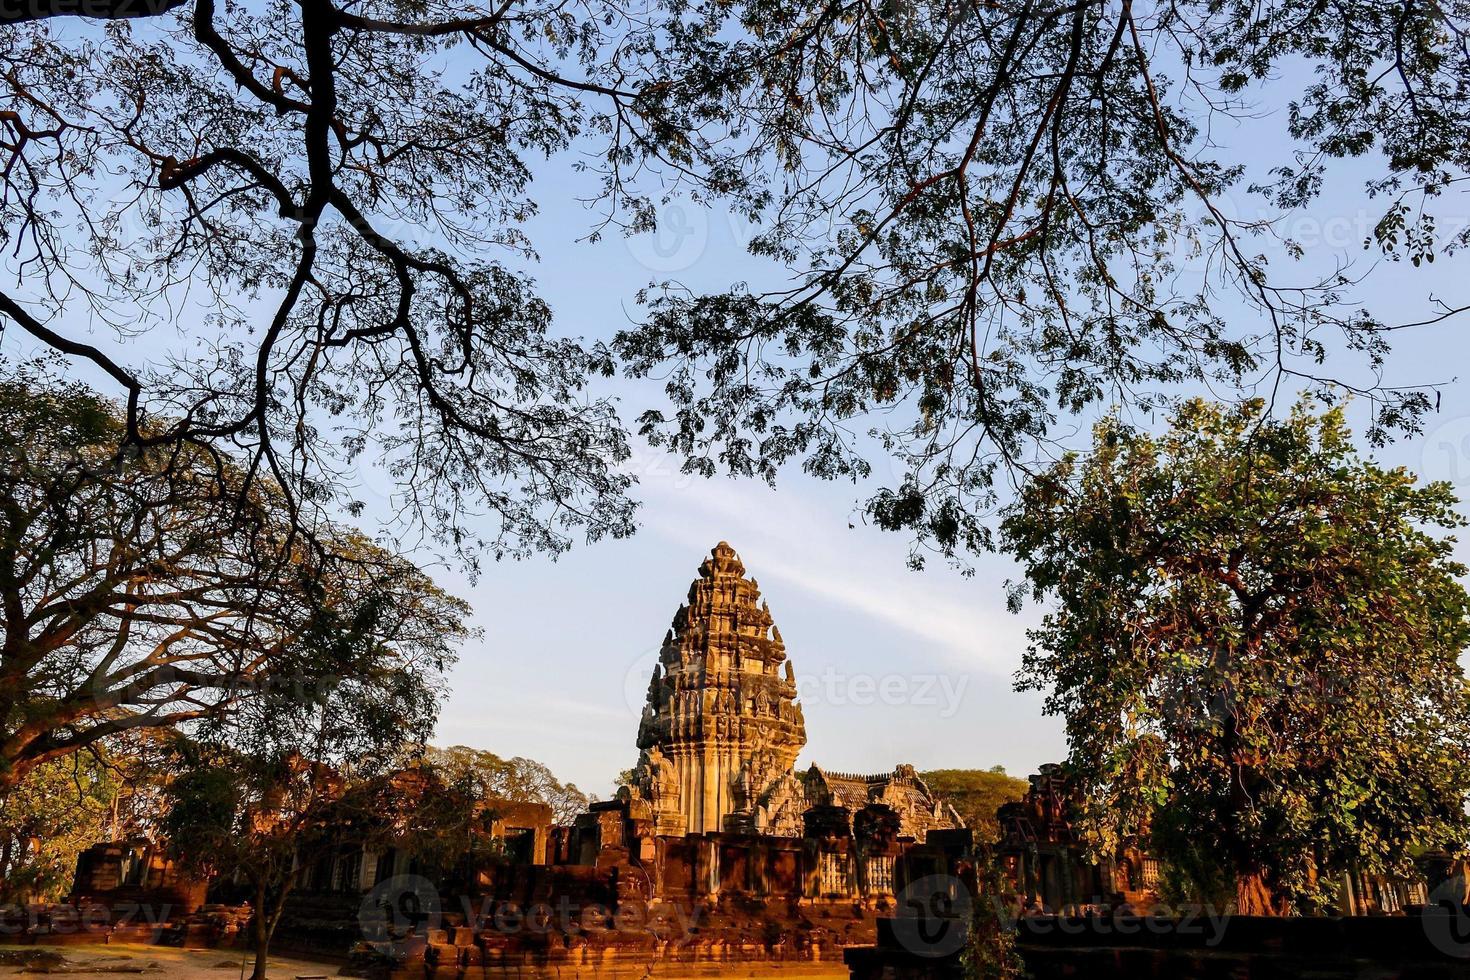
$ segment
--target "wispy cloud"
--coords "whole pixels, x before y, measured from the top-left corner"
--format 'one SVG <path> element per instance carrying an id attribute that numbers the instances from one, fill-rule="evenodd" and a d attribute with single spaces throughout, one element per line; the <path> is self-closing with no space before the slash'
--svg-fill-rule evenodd
<path id="1" fill-rule="evenodd" d="M 649 530 L 700 551 L 711 547 L 710 533 L 728 536 L 757 578 L 778 580 L 844 609 L 907 634 L 929 646 L 955 666 L 1007 674 L 1014 670 L 1024 645 L 1025 621 L 1006 612 L 999 582 L 1005 573 L 997 568 L 984 569 L 976 579 L 962 579 L 938 568 L 917 575 L 903 569 L 903 542 L 872 529 L 847 533 L 845 525 L 833 521 L 833 504 L 787 488 L 775 493 L 759 486 L 714 480 L 687 486 L 645 481 L 645 496 L 650 500 L 644 519 Z"/>

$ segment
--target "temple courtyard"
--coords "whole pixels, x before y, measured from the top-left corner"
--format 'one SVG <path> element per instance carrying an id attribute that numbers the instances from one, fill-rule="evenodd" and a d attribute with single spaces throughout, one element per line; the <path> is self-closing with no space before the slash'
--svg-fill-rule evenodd
<path id="1" fill-rule="evenodd" d="M 141 976 L 167 977 L 171 980 L 218 980 L 240 974 L 243 953 L 237 950 L 191 949 L 139 944 L 0 947 L 0 976 L 75 975 L 103 978 L 121 978 Z M 283 954 L 272 958 L 270 980 L 292 980 L 296 978 L 336 976 L 340 967 L 335 964 L 306 961 Z"/>

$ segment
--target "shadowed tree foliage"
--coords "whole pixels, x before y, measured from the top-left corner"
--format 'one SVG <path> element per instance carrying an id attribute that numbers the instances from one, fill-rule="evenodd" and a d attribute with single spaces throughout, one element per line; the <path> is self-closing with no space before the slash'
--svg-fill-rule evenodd
<path id="1" fill-rule="evenodd" d="M 417 837 L 429 848 L 446 834 L 462 847 L 479 815 L 469 783 L 451 783 L 403 755 L 405 746 L 423 745 L 432 731 L 444 691 L 445 652 L 435 647 L 384 639 L 368 646 L 350 674 L 308 678 L 292 689 L 277 688 L 240 700 L 178 740 L 163 831 L 182 863 L 201 874 L 239 876 L 249 884 L 255 961 L 253 980 L 265 980 L 270 943 L 290 895 L 310 869 L 345 847 L 372 848 Z M 322 623 L 316 643 L 348 649 L 363 645 L 351 620 Z"/>
<path id="2" fill-rule="evenodd" d="M 665 379 L 674 410 L 640 415 L 642 430 L 701 470 L 771 475 L 788 459 L 823 477 L 864 476 L 875 451 L 895 454 L 904 474 L 866 503 L 871 518 L 947 555 L 991 544 L 984 517 L 999 473 L 1024 471 L 1045 455 L 1058 418 L 1110 398 L 1150 408 L 1180 385 L 1208 380 L 1228 387 L 1351 380 L 1382 361 L 1387 325 L 1343 302 L 1353 284 L 1343 272 L 1282 285 L 1255 252 L 1270 223 L 1233 218 L 1221 195 L 1245 193 L 1246 175 L 1211 138 L 1252 113 L 1269 90 L 1287 131 L 1267 149 L 1258 198 L 1281 210 L 1310 202 L 1337 161 L 1362 156 L 1383 209 L 1373 247 L 1418 263 L 1461 243 L 1435 231 L 1433 204 L 1465 178 L 1470 152 L 1470 53 L 1465 2 L 1179 3 L 1141 8 L 1126 0 L 1010 0 L 1001 3 L 738 0 L 428 2 L 301 0 L 7 0 L 0 65 L 3 241 L 22 277 L 0 297 L 0 317 L 58 351 L 89 361 L 127 396 L 130 441 L 229 444 L 282 487 L 293 513 L 328 501 L 353 506 L 352 467 L 387 468 L 405 518 L 465 556 L 519 554 L 632 530 L 625 435 L 610 405 L 584 386 L 615 365 L 605 349 L 556 339 L 527 270 L 535 251 L 523 223 L 537 211 L 530 161 L 550 155 L 590 174 L 594 229 L 650 230 L 656 194 L 719 198 L 763 227 L 751 248 L 793 272 L 789 289 L 697 296 L 670 282 L 649 289 L 646 322 L 616 342 L 632 373 Z M 133 333 L 183 320 L 189 344 L 156 370 L 125 363 L 80 338 L 80 313 Z M 1428 396 L 1357 382 L 1378 400 L 1374 434 L 1414 424 Z M 1227 326 L 1215 311 L 1223 295 L 1245 302 L 1243 321 Z M 1353 369 L 1329 374 L 1320 359 L 1344 347 Z"/>
<path id="3" fill-rule="evenodd" d="M 1470 637 L 1463 567 L 1451 558 L 1453 540 L 1431 532 L 1465 525 L 1448 484 L 1418 485 L 1406 470 L 1385 470 L 1357 455 L 1339 408 L 1316 416 L 1301 402 L 1285 420 L 1265 417 L 1259 402 L 1228 408 L 1194 400 L 1180 407 L 1166 433 L 1153 437 L 1111 420 L 1099 424 L 1091 456 L 1066 458 L 1029 485 L 1002 525 L 1033 595 L 1056 605 L 1034 632 L 1021 674 L 1021 687 L 1048 690 L 1047 711 L 1064 716 L 1088 830 L 1101 851 L 1153 826 L 1155 845 L 1189 849 L 1173 856 L 1182 868 L 1208 857 L 1232 880 L 1240 913 L 1270 914 L 1314 907 L 1342 869 L 1407 875 L 1413 853 L 1427 847 L 1462 847 L 1470 835 L 1465 808 L 1470 799 L 1470 687 L 1458 660 Z"/>
<path id="4" fill-rule="evenodd" d="M 446 786 L 430 769 L 420 767 L 384 772 L 354 764 L 339 769 L 273 750 L 258 754 L 263 745 L 248 750 L 214 748 L 197 754 L 170 785 L 165 830 L 182 866 L 206 875 L 238 876 L 248 887 L 252 908 L 251 937 L 256 954 L 252 980 L 265 980 L 271 942 L 289 897 L 309 871 L 348 849 L 422 845 L 432 864 L 436 844 L 450 842 L 462 851 L 485 816 L 465 787 Z"/>
<path id="5" fill-rule="evenodd" d="M 117 456 L 124 423 L 112 406 L 79 385 L 50 383 L 43 375 L 23 371 L 0 380 L 0 429 L 8 435 L 0 455 L 0 768 L 0 795 L 34 768 L 128 733 L 200 722 L 258 696 L 305 696 L 338 678 L 411 684 L 442 671 L 465 633 L 465 604 L 439 590 L 420 570 L 354 534 L 323 527 L 313 548 L 295 533 L 285 506 L 264 480 L 241 492 L 239 472 L 192 445 L 162 445 Z"/>
<path id="6" fill-rule="evenodd" d="M 73 885 L 79 854 L 97 842 L 154 836 L 160 814 L 160 779 L 167 750 L 159 733 L 146 729 L 33 767 L 14 789 L 0 796 L 0 903 L 15 904 L 62 901 Z"/>

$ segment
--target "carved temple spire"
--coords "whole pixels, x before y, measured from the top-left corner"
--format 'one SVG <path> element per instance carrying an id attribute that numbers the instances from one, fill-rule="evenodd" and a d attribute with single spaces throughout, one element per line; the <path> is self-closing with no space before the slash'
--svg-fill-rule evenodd
<path id="1" fill-rule="evenodd" d="M 656 814 L 667 832 L 703 832 L 723 829 L 726 816 L 749 809 L 764 790 L 789 770 L 805 742 L 804 726 L 784 645 L 754 580 L 744 578 L 745 566 L 733 548 L 722 540 L 703 563 L 675 617 L 649 687 L 648 703 L 639 732 L 640 779 L 656 797 Z M 671 763 L 673 775 L 652 773 L 649 758 L 656 748 L 658 757 Z M 652 788 L 656 777 L 662 783 L 655 795 Z"/>

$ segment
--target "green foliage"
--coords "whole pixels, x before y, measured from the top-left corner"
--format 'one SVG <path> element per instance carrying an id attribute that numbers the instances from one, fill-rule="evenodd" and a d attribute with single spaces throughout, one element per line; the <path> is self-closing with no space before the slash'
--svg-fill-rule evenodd
<path id="1" fill-rule="evenodd" d="M 585 811 L 592 799 L 573 784 L 560 782 L 545 764 L 521 757 L 504 759 L 488 751 L 457 745 L 442 749 L 430 747 L 426 752 L 425 761 L 447 782 L 458 785 L 467 785 L 475 799 L 539 803 L 550 806 L 556 823 L 569 825 L 576 815 Z"/>
<path id="2" fill-rule="evenodd" d="M 113 737 L 108 743 L 35 766 L 8 793 L 0 790 L 0 902 L 58 901 L 69 892 L 80 853 L 97 842 L 155 838 L 161 810 L 160 780 L 166 752 L 159 739 L 142 732 L 125 737 Z"/>
<path id="3" fill-rule="evenodd" d="M 186 748 L 179 772 L 166 788 L 169 807 L 161 825 L 180 864 L 204 875 L 239 875 L 266 896 L 268 916 L 276 913 L 287 895 L 319 858 L 349 848 L 370 849 L 392 843 L 422 858 L 425 869 L 452 867 L 475 832 L 486 830 L 485 815 L 466 786 L 445 783 L 432 769 L 419 765 L 371 769 L 350 765 L 339 769 L 286 753 L 257 754 L 215 746 Z"/>
<path id="4" fill-rule="evenodd" d="M 1182 869 L 1208 856 L 1232 879 L 1243 911 L 1310 907 L 1318 898 L 1315 881 L 1350 866 L 1372 873 L 1407 873 L 1417 848 L 1463 845 L 1470 836 L 1465 810 L 1470 787 L 1470 692 L 1459 659 L 1470 635 L 1463 567 L 1451 558 L 1452 539 L 1432 532 L 1465 525 L 1447 484 L 1418 485 L 1404 469 L 1386 470 L 1358 456 L 1339 409 L 1315 416 L 1303 402 L 1283 420 L 1266 415 L 1260 402 L 1229 408 L 1193 400 L 1177 410 L 1166 433 L 1154 437 L 1110 419 L 1098 425 L 1091 455 L 1067 457 L 1028 485 L 1003 524 L 1006 543 L 1022 564 L 1032 596 L 1055 603 L 1032 638 L 1020 677 L 1023 687 L 1048 690 L 1047 709 L 1066 718 L 1073 767 L 1084 791 L 1086 829 L 1103 852 L 1153 826 Z"/>
<path id="5" fill-rule="evenodd" d="M 462 787 L 447 786 L 426 766 L 393 769 L 340 760 L 338 768 L 309 760 L 279 744 L 266 742 L 247 746 L 180 744 L 182 768 L 166 789 L 170 806 L 162 826 L 180 866 L 202 875 L 237 877 L 249 886 L 255 965 L 251 980 L 266 980 L 270 943 L 290 895 L 311 868 L 349 848 L 369 850 L 392 844 L 421 855 L 426 870 L 450 868 L 485 829 L 485 815 Z"/>
<path id="6" fill-rule="evenodd" d="M 237 877 L 249 885 L 256 956 L 253 980 L 265 980 L 270 943 L 290 895 L 310 868 L 347 848 L 373 849 L 390 843 L 423 853 L 426 868 L 449 868 L 462 856 L 489 819 L 465 782 L 447 782 L 429 766 L 404 761 L 403 749 L 429 735 L 437 709 L 437 688 L 383 644 L 368 644 L 357 674 L 296 690 L 273 690 L 242 702 L 229 714 L 202 728 L 199 739 L 176 739 L 175 776 L 167 785 L 168 810 L 162 828 L 181 866 L 203 876 Z M 349 635 L 354 627 L 350 617 L 341 623 Z M 317 642 L 337 642 L 325 634 Z"/>
<path id="7" fill-rule="evenodd" d="M 1209 838 L 1201 839 L 1193 826 L 1184 822 L 1190 818 L 1187 814 L 1166 811 L 1157 814 L 1148 831 L 1148 846 L 1152 856 L 1159 860 L 1159 875 L 1157 890 L 1161 902 L 1172 907 L 1188 905 L 1224 910 L 1238 901 L 1234 870 L 1209 848 Z"/>
<path id="8" fill-rule="evenodd" d="M 104 837 L 117 784 L 114 774 L 91 755 L 85 753 L 34 768 L 9 794 L 0 794 L 0 903 L 56 902 L 68 894 L 80 852 Z"/>
<path id="9" fill-rule="evenodd" d="M 974 980 L 1019 980 L 1027 974 L 1017 945 L 1013 917 L 1019 910 L 1007 909 L 1000 899 L 1009 889 L 988 849 L 982 850 L 983 857 L 978 863 L 977 891 L 969 936 L 963 954 L 965 976 Z"/>
<path id="10" fill-rule="evenodd" d="M 976 843 L 993 844 L 999 840 L 1000 828 L 996 818 L 996 810 L 1004 803 L 1020 800 L 1028 790 L 1030 784 L 1025 780 L 1009 776 L 1000 765 L 987 770 L 969 769 L 952 769 L 921 772 L 920 776 L 931 790 L 952 804 L 966 824 L 974 833 Z"/>

